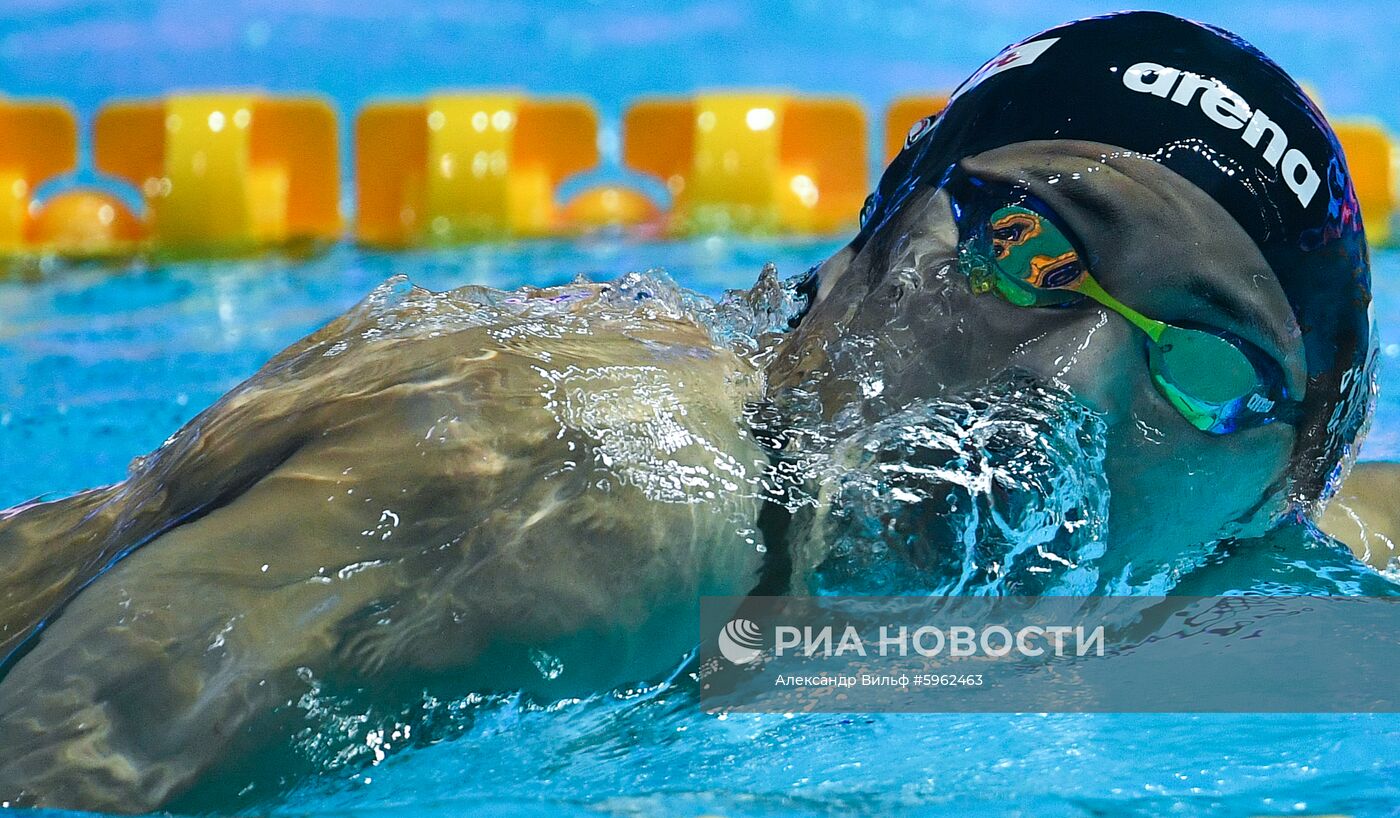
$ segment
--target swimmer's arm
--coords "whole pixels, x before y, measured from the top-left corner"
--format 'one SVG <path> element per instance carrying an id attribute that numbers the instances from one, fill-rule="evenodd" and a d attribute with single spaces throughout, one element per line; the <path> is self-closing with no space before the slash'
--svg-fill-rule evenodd
<path id="1" fill-rule="evenodd" d="M 1325 533 L 1349 546 L 1359 559 L 1378 569 L 1384 569 L 1394 557 L 1400 556 L 1397 545 L 1400 541 L 1400 463 L 1384 462 L 1367 462 L 1356 465 L 1337 494 L 1316 522 Z"/>
<path id="2" fill-rule="evenodd" d="M 218 511 L 178 526 L 102 575 L 69 603 L 0 681 L 0 800 L 29 805 L 123 813 L 152 812 L 188 788 L 227 754 L 236 741 L 258 733 L 248 726 L 307 689 L 298 667 L 324 668 L 339 625 L 351 613 L 391 594 L 395 586 L 384 572 L 363 571 L 336 582 L 333 593 L 314 579 L 317 546 L 334 530 L 310 520 L 287 526 L 289 507 L 308 504 L 311 480 L 300 493 L 289 490 L 294 478 L 272 478 Z M 256 514 L 254 509 L 278 509 L 280 513 Z"/>

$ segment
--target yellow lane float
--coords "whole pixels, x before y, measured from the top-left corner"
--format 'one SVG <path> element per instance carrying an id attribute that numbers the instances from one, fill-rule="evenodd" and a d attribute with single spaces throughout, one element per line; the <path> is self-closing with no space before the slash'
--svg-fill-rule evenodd
<path id="1" fill-rule="evenodd" d="M 886 111 L 884 126 L 884 161 L 887 165 L 903 148 L 913 126 L 926 117 L 938 114 L 947 105 L 948 99 L 946 95 L 912 95 L 897 98 L 891 102 Z"/>
<path id="2" fill-rule="evenodd" d="M 94 163 L 100 171 L 128 180 L 141 191 L 150 213 L 150 234 L 155 252 L 176 256 L 240 254 L 273 248 L 336 241 L 340 236 L 338 144 L 335 112 L 323 99 L 308 97 L 284 97 L 252 92 L 177 94 L 163 99 L 119 102 L 104 107 L 95 118 L 93 141 Z"/>
<path id="3" fill-rule="evenodd" d="M 1378 121 L 1343 120 L 1334 122 L 1334 130 L 1343 149 L 1360 205 L 1368 242 L 1374 245 L 1387 245 L 1390 235 L 1390 221 L 1395 208 L 1394 184 L 1396 171 L 1390 135 Z"/>
<path id="4" fill-rule="evenodd" d="M 674 198 L 670 232 L 681 234 L 729 231 L 822 234 L 843 230 L 855 223 L 867 189 L 867 148 L 865 115 L 857 103 L 847 99 L 797 96 L 785 93 L 727 92 L 640 101 L 625 112 L 623 124 L 623 158 L 626 166 L 662 179 Z"/>
<path id="5" fill-rule="evenodd" d="M 75 168 L 77 154 L 77 125 L 71 110 L 63 103 L 44 101 L 22 101 L 0 98 L 0 255 L 19 255 L 33 250 L 30 238 L 32 214 L 37 209 L 32 194 L 41 183 Z"/>
<path id="6" fill-rule="evenodd" d="M 356 121 L 357 240 L 375 246 L 441 245 L 494 238 L 546 236 L 565 229 L 554 199 L 558 184 L 565 177 L 594 167 L 598 163 L 597 116 L 589 102 L 571 98 L 541 99 L 510 93 L 441 94 L 421 100 L 374 103 L 363 110 Z"/>

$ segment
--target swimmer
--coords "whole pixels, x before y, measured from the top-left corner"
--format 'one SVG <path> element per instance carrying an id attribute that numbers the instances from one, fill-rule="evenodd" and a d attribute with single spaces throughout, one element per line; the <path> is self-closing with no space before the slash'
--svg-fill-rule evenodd
<path id="1" fill-rule="evenodd" d="M 1234 36 L 1158 13 L 1136 12 L 1070 23 L 1009 47 L 962 85 L 943 114 L 916 127 L 866 206 L 859 235 L 808 278 L 809 309 L 763 367 L 718 345 L 692 320 L 668 314 L 509 337 L 467 325 L 331 351 L 364 328 L 353 313 L 291 348 L 197 418 L 118 486 L 12 511 L 0 525 L 0 630 L 10 660 L 0 690 L 0 796 L 13 803 L 142 813 L 168 803 L 228 756 L 276 706 L 305 690 L 305 673 L 386 689 L 434 673 L 465 691 L 541 684 L 519 658 L 530 648 L 547 649 L 598 689 L 665 672 L 694 644 L 697 595 L 801 589 L 802 574 L 824 558 L 819 527 L 782 529 L 754 495 L 718 489 L 707 503 L 677 503 L 595 465 L 607 445 L 670 446 L 665 473 L 754 475 L 768 456 L 744 427 L 744 405 L 807 391 L 827 417 L 852 410 L 867 415 L 993 382 L 1013 371 L 1064 386 L 1104 419 L 1111 504 L 1108 543 L 1129 589 L 1171 561 L 1175 552 L 1315 513 L 1343 476 L 1366 424 L 1374 380 L 1366 247 L 1344 159 L 1324 118 L 1280 68 Z M 851 338 L 866 340 L 883 378 L 877 404 L 835 350 Z M 558 413 L 560 389 L 608 414 L 608 423 Z M 530 298 L 606 299 L 599 286 L 529 294 Z M 762 521 L 767 554 L 756 551 L 734 520 Z M 537 366 L 545 355 L 556 372 L 589 376 L 560 384 Z"/>
<path id="2" fill-rule="evenodd" d="M 1065 386 L 1107 421 L 1105 468 L 1110 489 L 1109 550 L 1122 574 L 1119 591 L 1141 586 L 1190 545 L 1258 534 L 1284 516 L 1314 516 L 1347 472 L 1374 403 L 1376 349 L 1369 316 L 1369 261 L 1357 203 L 1338 142 L 1319 110 L 1281 69 L 1235 35 L 1158 13 L 1139 12 L 1085 20 L 1040 34 L 1008 49 L 962 84 L 943 113 L 916 124 L 864 208 L 860 234 L 816 271 L 810 309 L 768 370 L 770 392 L 799 386 L 817 392 L 828 416 L 862 405 L 856 377 L 828 354 L 850 336 L 866 339 L 881 365 L 881 406 L 978 385 L 1013 368 Z M 819 541 L 795 567 L 809 569 L 825 555 Z"/>

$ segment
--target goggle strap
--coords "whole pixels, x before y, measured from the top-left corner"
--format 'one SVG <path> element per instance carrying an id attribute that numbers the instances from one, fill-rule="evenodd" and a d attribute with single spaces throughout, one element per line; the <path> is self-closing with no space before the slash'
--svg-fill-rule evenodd
<path id="1" fill-rule="evenodd" d="M 1094 300 L 1103 306 L 1121 315 L 1145 333 L 1155 343 L 1160 343 L 1161 338 L 1167 327 L 1165 322 L 1148 318 L 1115 298 L 1105 291 L 1094 278 L 1086 273 L 1075 286 L 1075 290 Z"/>

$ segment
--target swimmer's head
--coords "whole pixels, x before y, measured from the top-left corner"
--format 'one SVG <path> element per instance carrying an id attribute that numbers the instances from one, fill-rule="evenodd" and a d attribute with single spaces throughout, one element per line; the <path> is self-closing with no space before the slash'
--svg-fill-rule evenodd
<path id="1" fill-rule="evenodd" d="M 850 245 L 820 267 L 808 286 L 812 304 L 772 370 L 777 386 L 816 382 L 826 412 L 855 404 L 888 407 L 983 383 L 1015 368 L 1066 386 L 1107 419 L 1113 538 L 1159 536 L 1206 541 L 1242 522 L 1268 520 L 1289 509 L 1311 511 L 1335 485 L 1364 432 L 1373 398 L 1374 340 L 1370 329 L 1368 255 L 1353 187 L 1337 140 L 1319 110 L 1276 64 L 1232 34 L 1160 13 L 1133 12 L 1069 23 L 1008 48 L 961 85 L 943 114 L 917 124 L 863 209 L 861 232 Z M 833 352 L 852 338 L 865 339 L 879 370 L 881 397 L 872 403 Z"/>

